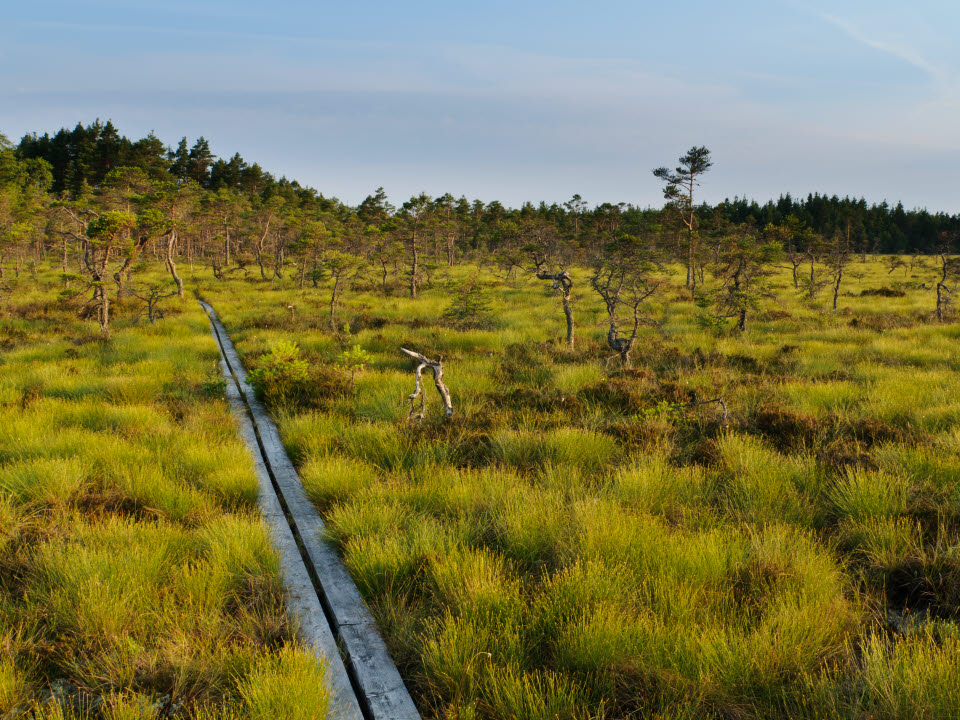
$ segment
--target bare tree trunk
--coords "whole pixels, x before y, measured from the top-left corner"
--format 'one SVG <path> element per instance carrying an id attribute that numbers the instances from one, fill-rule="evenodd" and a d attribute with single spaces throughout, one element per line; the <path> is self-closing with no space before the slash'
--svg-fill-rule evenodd
<path id="1" fill-rule="evenodd" d="M 422 374 L 424 369 L 430 368 L 433 374 L 435 385 L 443 403 L 446 417 L 450 418 L 453 414 L 453 407 L 449 390 L 443 381 L 442 357 L 437 360 L 431 360 L 419 353 L 401 348 L 401 352 L 419 363 L 415 370 L 416 387 L 415 392 L 407 398 L 411 403 L 409 419 L 422 420 L 425 414 L 425 394 L 423 389 Z M 419 413 L 415 413 L 414 402 L 418 397 L 420 401 Z"/>
<path id="2" fill-rule="evenodd" d="M 100 325 L 100 335 L 105 338 L 109 337 L 109 296 L 102 284 L 99 289 L 100 297 L 100 305 L 98 314 L 98 318 Z"/>
<path id="3" fill-rule="evenodd" d="M 141 237 L 141 239 L 134 243 L 133 247 L 126 257 L 122 266 L 114 275 L 114 280 L 117 286 L 117 292 L 116 296 L 118 301 L 122 298 L 125 292 L 125 282 L 129 280 L 133 262 L 139 257 L 147 241 L 147 237 Z"/>
<path id="4" fill-rule="evenodd" d="M 184 285 L 182 280 L 178 274 L 176 269 L 176 265 L 173 259 L 173 253 L 176 246 L 177 239 L 176 230 L 172 230 L 168 239 L 166 257 L 166 264 L 168 269 L 178 288 L 178 297 L 184 300 Z"/>
<path id="5" fill-rule="evenodd" d="M 936 310 L 938 322 L 942 323 L 944 320 L 944 307 L 947 301 L 947 296 L 950 291 L 946 283 L 950 269 L 950 262 L 945 253 L 941 253 L 940 257 L 942 265 L 941 277 L 937 284 L 937 301 Z"/>
<path id="6" fill-rule="evenodd" d="M 273 279 L 282 279 L 282 268 L 284 257 L 283 247 L 279 237 L 276 237 L 276 244 L 274 256 L 274 270 Z"/>
<path id="7" fill-rule="evenodd" d="M 118 301 L 123 297 L 124 291 L 124 284 L 125 274 L 129 269 L 132 263 L 132 257 L 128 256 L 119 270 L 114 274 L 114 278 L 117 288 L 116 297 Z"/>
<path id="8" fill-rule="evenodd" d="M 262 253 L 258 249 L 257 256 L 257 260 L 261 275 L 262 280 L 267 280 L 263 263 Z"/>
<path id="9" fill-rule="evenodd" d="M 411 298 L 417 298 L 417 284 L 419 269 L 419 253 L 416 239 L 416 235 L 414 232 L 412 246 L 412 261 L 411 268 L 410 291 Z"/>
<path id="10" fill-rule="evenodd" d="M 574 322 L 572 308 L 569 299 L 569 293 L 565 292 L 563 296 L 563 309 L 566 317 L 567 333 L 567 342 L 569 350 L 573 350 L 575 341 L 574 336 Z"/>
<path id="11" fill-rule="evenodd" d="M 553 274 L 537 272 L 536 276 L 539 280 L 552 280 L 554 290 L 557 291 L 561 298 L 563 311 L 565 315 L 567 332 L 566 337 L 567 345 L 570 350 L 574 350 L 574 322 L 571 299 L 571 294 L 573 282 L 568 272 L 565 271 Z"/>
<path id="12" fill-rule="evenodd" d="M 258 263 L 262 280 L 266 281 L 267 280 L 263 263 L 263 250 L 265 241 L 267 237 L 272 219 L 272 217 L 268 218 L 262 235 L 258 242 L 255 244 L 256 259 Z"/>
<path id="13" fill-rule="evenodd" d="M 331 332 L 336 333 L 337 332 L 335 315 L 341 277 L 338 275 L 334 275 L 334 283 L 331 292 L 329 307 L 329 324 Z"/>
<path id="14" fill-rule="evenodd" d="M 94 249 L 88 243 L 84 256 L 84 262 L 91 273 L 94 284 L 94 291 L 93 300 L 98 301 L 97 308 L 97 315 L 100 328 L 100 336 L 104 339 L 109 338 L 109 296 L 106 289 L 105 279 L 106 273 L 106 266 L 109 259 L 110 251 L 109 247 Z M 102 258 L 98 255 L 103 252 Z"/>
<path id="15" fill-rule="evenodd" d="M 734 298 L 740 298 L 741 282 L 741 275 L 745 269 L 744 265 L 745 261 L 741 258 L 738 268 L 733 276 Z M 739 331 L 744 332 L 746 327 L 747 309 L 746 304 L 742 304 L 736 308 L 737 314 L 737 327 Z M 741 298 L 740 302 L 744 302 Z"/>

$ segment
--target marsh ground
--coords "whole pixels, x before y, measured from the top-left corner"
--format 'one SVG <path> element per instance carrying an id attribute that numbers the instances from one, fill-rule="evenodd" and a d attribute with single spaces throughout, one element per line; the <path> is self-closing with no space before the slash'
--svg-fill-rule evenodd
<path id="1" fill-rule="evenodd" d="M 0 716 L 34 718 L 278 717 L 323 718 L 328 701 L 322 667 L 297 642 L 286 612 L 277 561 L 257 512 L 257 480 L 225 400 L 217 364 L 218 352 L 203 314 L 195 302 L 168 308 L 167 319 L 155 325 L 133 323 L 136 309 L 120 303 L 112 339 L 102 343 L 91 324 L 78 321 L 70 302 L 58 298 L 59 281 L 53 273 L 14 300 L 0 322 Z"/>
<path id="2" fill-rule="evenodd" d="M 933 322 L 932 269 L 916 266 L 890 274 L 883 262 L 855 264 L 835 314 L 827 297 L 806 302 L 785 276 L 742 334 L 701 329 L 694 306 L 675 285 L 664 297 L 663 331 L 645 330 L 629 370 L 608 361 L 602 310 L 581 273 L 575 274 L 577 348 L 563 347 L 560 305 L 543 284 L 521 278 L 508 282 L 470 266 L 438 271 L 419 299 L 361 284 L 346 293 L 337 334 L 328 330 L 328 288 L 299 290 L 293 280 L 189 278 L 187 283 L 215 305 L 249 367 L 266 367 L 263 356 L 281 341 L 298 343 L 307 376 L 271 405 L 287 445 L 335 543 L 374 612 L 425 718 L 745 717 L 960 717 L 960 391 L 957 324 Z M 122 304 L 108 344 L 60 298 L 57 275 L 40 275 L 36 287 L 13 298 L 0 338 L 0 712 L 28 708 L 37 718 L 83 715 L 71 705 L 84 697 L 92 717 L 155 717 L 173 706 L 196 716 L 316 716 L 326 704 L 319 668 L 297 648 L 283 608 L 276 563 L 255 513 L 256 482 L 222 396 L 214 344 L 196 302 L 166 300 L 167 318 L 151 326 Z M 422 424 L 407 421 L 413 370 L 401 345 L 443 358 L 457 414 L 446 422 L 433 396 Z M 442 316 L 458 291 L 476 277 L 492 313 L 472 328 Z M 344 353 L 358 346 L 370 362 L 353 371 Z M 716 405 L 687 405 L 722 395 L 731 414 L 725 423 Z"/>
<path id="3" fill-rule="evenodd" d="M 216 307 L 249 367 L 257 367 L 277 341 L 296 341 L 310 377 L 272 405 L 287 444 L 344 560 L 373 609 L 424 716 L 445 718 L 730 717 L 960 717 L 960 359 L 956 351 L 960 325 L 933 322 L 932 270 L 918 265 L 891 275 L 880 261 L 857 263 L 833 313 L 827 297 L 805 301 L 784 274 L 742 334 L 704 330 L 696 321 L 696 308 L 675 285 L 664 296 L 662 332 L 645 330 L 629 370 L 608 361 L 602 308 L 587 286 L 586 272 L 574 273 L 578 347 L 566 350 L 559 304 L 542 283 L 521 278 L 511 283 L 469 266 L 439 272 L 417 300 L 364 285 L 347 292 L 336 335 L 327 328 L 327 288 L 300 290 L 292 280 L 203 280 L 198 291 Z M 400 346 L 442 357 L 457 413 L 448 423 L 434 398 L 422 423 L 410 424 L 405 397 L 413 390 L 412 369 Z M 459 288 L 477 277 L 492 311 L 492 326 L 471 329 L 441 318 Z M 342 353 L 356 346 L 371 357 L 365 369 L 350 373 Z M 731 414 L 725 423 L 716 406 L 687 404 L 722 396 Z"/>

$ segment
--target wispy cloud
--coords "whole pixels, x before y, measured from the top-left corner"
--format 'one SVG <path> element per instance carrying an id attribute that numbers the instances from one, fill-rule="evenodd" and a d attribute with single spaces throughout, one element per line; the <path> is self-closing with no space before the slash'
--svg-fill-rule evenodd
<path id="1" fill-rule="evenodd" d="M 840 30 L 853 40 L 865 46 L 884 53 L 900 60 L 926 73 L 933 79 L 937 81 L 943 80 L 945 73 L 939 68 L 933 65 L 911 48 L 901 43 L 878 39 L 863 32 L 855 23 L 828 13 L 817 13 L 822 19 Z"/>
<path id="2" fill-rule="evenodd" d="M 265 40 L 277 40 L 286 42 L 297 41 L 316 42 L 312 36 L 261 32 L 240 32 L 212 27 L 186 27 L 182 25 L 161 25 L 94 23 L 71 22 L 52 20 L 32 21 L 22 20 L 15 23 L 17 27 L 30 30 L 75 32 L 84 34 L 93 33 L 136 35 L 160 35 L 177 38 L 190 37 L 200 37 L 264 41 Z"/>

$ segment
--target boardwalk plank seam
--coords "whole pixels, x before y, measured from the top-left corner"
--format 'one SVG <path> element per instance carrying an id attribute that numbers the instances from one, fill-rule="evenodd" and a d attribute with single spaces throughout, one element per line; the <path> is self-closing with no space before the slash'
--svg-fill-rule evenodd
<path id="1" fill-rule="evenodd" d="M 330 720 L 363 720 L 363 715 L 348 673 L 339 652 L 337 642 L 326 620 L 322 606 L 285 514 L 277 497 L 255 436 L 255 431 L 240 392 L 234 382 L 225 358 L 221 352 L 220 368 L 227 382 L 226 395 L 234 416 L 237 420 L 239 433 L 253 460 L 259 486 L 258 503 L 261 515 L 267 525 L 272 544 L 279 554 L 281 572 L 287 592 L 288 610 L 296 624 L 301 640 L 316 656 L 324 661 L 327 669 L 326 676 L 331 694 Z"/>
<path id="2" fill-rule="evenodd" d="M 281 441 L 278 429 L 246 381 L 246 372 L 225 329 L 211 306 L 201 301 L 210 321 L 228 374 L 228 386 L 232 386 L 242 399 L 263 460 L 262 464 L 273 483 L 269 486 L 276 491 L 275 499 L 285 512 L 287 530 L 299 543 L 318 598 L 342 653 L 346 669 L 365 717 L 369 720 L 420 720 L 420 716 L 376 626 L 375 622 L 358 589 L 334 550 L 325 540 L 325 524 L 307 497 L 296 471 Z"/>

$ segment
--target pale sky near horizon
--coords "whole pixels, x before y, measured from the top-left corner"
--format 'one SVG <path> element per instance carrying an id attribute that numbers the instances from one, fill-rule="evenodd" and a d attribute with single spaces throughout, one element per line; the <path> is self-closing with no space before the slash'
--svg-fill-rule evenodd
<path id="1" fill-rule="evenodd" d="M 26 132 L 48 132 L 109 117 L 131 139 L 153 131 L 168 144 L 204 135 L 217 156 L 240 152 L 246 159 L 354 205 L 382 184 L 395 204 L 422 190 L 434 195 L 445 192 L 517 206 L 523 201 L 563 201 L 578 193 L 591 205 L 606 201 L 659 206 L 663 201 L 651 168 L 670 165 L 693 144 L 711 148 L 715 166 L 704 179 L 700 197 L 710 201 L 741 195 L 764 201 L 782 194 L 833 193 L 960 213 L 960 45 L 953 37 L 960 26 L 960 2 L 921 0 L 911 4 L 860 0 L 693 0 L 687 3 L 545 0 L 462 4 L 430 2 L 302 2 L 94 0 L 7 2 L 0 10 L 0 130 L 16 142 Z"/>

